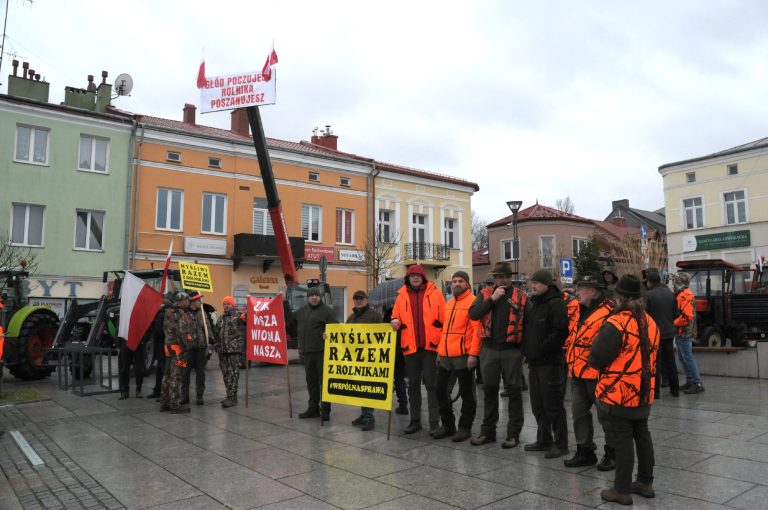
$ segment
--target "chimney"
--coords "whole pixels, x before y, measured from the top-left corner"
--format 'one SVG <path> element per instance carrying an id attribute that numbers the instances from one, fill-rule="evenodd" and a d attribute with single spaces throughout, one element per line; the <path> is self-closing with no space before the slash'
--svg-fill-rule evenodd
<path id="1" fill-rule="evenodd" d="M 621 200 L 613 201 L 612 204 L 612 210 L 614 210 L 620 207 L 622 207 L 626 209 L 629 209 L 629 200 L 627 199 L 623 199 Z"/>
<path id="2" fill-rule="evenodd" d="M 330 149 L 334 150 L 338 150 L 337 145 L 338 136 L 334 135 L 330 128 L 331 128 L 330 124 L 325 126 L 325 131 L 321 132 L 321 136 L 317 136 L 317 129 L 313 130 L 313 135 L 311 138 L 311 143 L 317 145 Z"/>
<path id="3" fill-rule="evenodd" d="M 195 125 L 195 120 L 196 106 L 188 103 L 184 105 L 183 114 L 183 123 Z"/>
<path id="4" fill-rule="evenodd" d="M 27 61 L 22 64 L 22 72 L 18 75 L 18 61 L 13 59 L 13 74 L 8 76 L 8 95 L 38 101 L 43 103 L 47 103 L 49 99 L 49 84 L 41 79 L 40 75 L 30 68 L 30 64 Z"/>
<path id="5" fill-rule="evenodd" d="M 246 109 L 242 108 L 232 110 L 231 115 L 231 131 L 246 137 L 252 136 L 250 134 L 249 123 Z"/>
<path id="6" fill-rule="evenodd" d="M 86 88 L 87 91 L 92 92 L 96 92 L 97 88 L 95 84 L 94 83 L 94 76 L 92 75 L 88 75 L 88 84 Z"/>

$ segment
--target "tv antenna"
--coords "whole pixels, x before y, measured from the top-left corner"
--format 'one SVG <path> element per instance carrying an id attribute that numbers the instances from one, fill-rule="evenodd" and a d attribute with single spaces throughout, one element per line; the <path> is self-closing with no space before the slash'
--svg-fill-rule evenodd
<path id="1" fill-rule="evenodd" d="M 133 86 L 133 80 L 131 76 L 126 73 L 122 73 L 115 79 L 114 86 L 114 90 L 117 94 L 117 97 L 124 96 L 129 96 L 132 90 Z"/>

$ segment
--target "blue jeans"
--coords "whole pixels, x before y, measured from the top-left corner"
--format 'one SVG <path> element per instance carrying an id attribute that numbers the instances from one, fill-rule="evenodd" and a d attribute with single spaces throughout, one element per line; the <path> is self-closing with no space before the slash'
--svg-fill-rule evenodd
<path id="1" fill-rule="evenodd" d="M 686 338 L 676 337 L 675 340 L 678 350 L 678 356 L 685 372 L 686 376 L 686 381 L 695 384 L 701 384 L 701 379 L 699 370 L 695 359 L 693 355 L 692 348 L 693 340 L 690 338 Z"/>

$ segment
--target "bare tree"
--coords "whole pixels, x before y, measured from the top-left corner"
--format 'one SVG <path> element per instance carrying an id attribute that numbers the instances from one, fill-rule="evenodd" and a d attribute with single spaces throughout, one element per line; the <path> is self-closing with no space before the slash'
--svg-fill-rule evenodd
<path id="1" fill-rule="evenodd" d="M 472 226 L 471 230 L 472 236 L 472 250 L 475 251 L 488 246 L 488 232 L 486 227 L 487 223 L 484 219 L 479 217 L 475 211 L 471 211 L 471 216 Z"/>
<path id="2" fill-rule="evenodd" d="M 565 198 L 556 200 L 556 204 L 555 206 L 557 210 L 570 214 L 574 214 L 576 209 L 573 201 L 570 196 L 566 196 Z"/>
<path id="3" fill-rule="evenodd" d="M 608 247 L 608 254 L 617 275 L 633 274 L 640 277 L 642 270 L 651 267 L 661 269 L 667 267 L 667 253 L 666 236 L 658 234 L 654 236 L 650 236 L 644 246 L 639 235 L 628 235 L 621 239 L 605 236 L 601 237 L 604 245 Z"/>
<path id="4" fill-rule="evenodd" d="M 0 235 L 0 270 L 23 269 L 34 275 L 37 271 L 38 263 L 35 252 L 30 247 L 14 245 L 10 243 L 10 236 L 6 232 Z M 7 283 L 5 279 L 0 279 L 0 294 L 4 291 Z"/>
<path id="5" fill-rule="evenodd" d="M 388 275 L 390 269 L 403 265 L 397 249 L 401 241 L 401 237 L 400 233 L 390 234 L 389 239 L 386 239 L 383 231 L 379 225 L 375 232 L 369 232 L 366 238 L 363 250 L 363 266 L 358 272 L 369 276 L 369 288 L 375 287 L 382 279 Z"/>

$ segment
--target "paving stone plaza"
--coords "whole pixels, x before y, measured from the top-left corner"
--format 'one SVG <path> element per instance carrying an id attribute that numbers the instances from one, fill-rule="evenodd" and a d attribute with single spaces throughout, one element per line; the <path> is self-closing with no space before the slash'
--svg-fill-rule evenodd
<path id="1" fill-rule="evenodd" d="M 223 410 L 219 403 L 225 392 L 215 355 L 208 364 L 205 404 L 184 415 L 161 413 L 155 400 L 132 398 L 118 401 L 118 393 L 81 397 L 58 388 L 55 377 L 31 383 L 18 383 L 6 373 L 3 383 L 4 391 L 27 386 L 50 396 L 48 401 L 0 407 L 0 429 L 7 431 L 0 439 L 0 510 L 78 508 L 178 510 L 239 509 L 429 509 L 458 508 L 509 509 L 525 508 L 552 509 L 615 508 L 601 501 L 600 490 L 609 487 L 614 475 L 591 468 L 567 469 L 562 458 L 546 460 L 543 454 L 501 449 L 498 443 L 480 446 L 431 439 L 426 430 L 409 436 L 402 435 L 409 416 L 392 415 L 392 439 L 386 438 L 387 414 L 376 410 L 376 429 L 366 433 L 351 425 L 360 409 L 335 404 L 329 421 L 321 427 L 318 419 L 300 420 L 295 415 L 307 405 L 303 366 L 291 364 L 294 418 L 290 419 L 284 367 L 254 367 L 249 370 L 249 407 L 244 403 L 244 371 L 240 379 L 241 400 L 238 406 Z M 655 447 L 655 500 L 634 496 L 636 508 L 716 510 L 729 508 L 768 509 L 768 383 L 750 379 L 706 377 L 704 393 L 673 398 L 667 395 L 655 403 L 649 424 Z M 523 443 L 535 441 L 535 424 L 525 392 Z M 10 432 L 18 430 L 43 463 L 33 466 Z M 482 410 L 482 393 L 478 391 L 479 409 L 473 433 L 478 433 Z M 144 395 L 151 391 L 152 377 L 145 379 Z"/>

